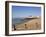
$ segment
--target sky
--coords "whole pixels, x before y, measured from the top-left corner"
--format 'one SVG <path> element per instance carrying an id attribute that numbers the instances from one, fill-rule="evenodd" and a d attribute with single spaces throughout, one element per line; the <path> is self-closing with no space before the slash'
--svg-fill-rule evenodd
<path id="1" fill-rule="evenodd" d="M 16 18 L 29 16 L 41 16 L 41 7 L 35 7 L 29 6 L 31 7 L 25 6 L 12 6 L 12 18 Z"/>

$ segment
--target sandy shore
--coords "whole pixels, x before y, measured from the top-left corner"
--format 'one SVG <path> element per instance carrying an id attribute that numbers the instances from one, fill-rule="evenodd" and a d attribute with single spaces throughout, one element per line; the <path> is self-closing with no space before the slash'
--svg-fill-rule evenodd
<path id="1" fill-rule="evenodd" d="M 37 30 L 41 29 L 41 18 L 36 18 L 38 19 L 33 19 L 26 22 L 18 25 L 15 27 L 17 31 L 18 30 Z M 14 29 L 14 28 L 13 27 L 13 29 Z"/>

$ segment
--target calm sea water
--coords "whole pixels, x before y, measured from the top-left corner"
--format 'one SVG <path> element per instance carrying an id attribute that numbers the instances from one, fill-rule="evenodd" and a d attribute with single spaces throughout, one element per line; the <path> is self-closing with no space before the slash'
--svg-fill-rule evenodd
<path id="1" fill-rule="evenodd" d="M 12 19 L 12 24 L 14 25 L 23 23 L 30 20 L 31 19 L 21 18 L 16 18 Z"/>

